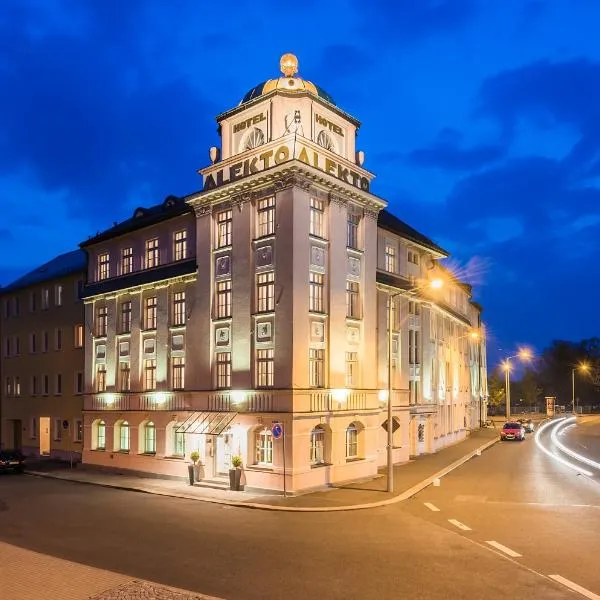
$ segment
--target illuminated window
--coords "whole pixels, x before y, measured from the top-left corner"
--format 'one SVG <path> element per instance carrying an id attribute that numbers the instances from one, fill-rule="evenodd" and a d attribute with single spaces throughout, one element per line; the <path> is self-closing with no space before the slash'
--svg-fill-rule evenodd
<path id="1" fill-rule="evenodd" d="M 128 421 L 123 421 L 119 427 L 119 450 L 122 452 L 128 452 L 130 449 L 130 427 Z"/>
<path id="2" fill-rule="evenodd" d="M 257 312 L 266 312 L 273 311 L 275 307 L 274 304 L 274 271 L 270 271 L 265 273 L 261 273 L 257 275 Z"/>
<path id="3" fill-rule="evenodd" d="M 325 431 L 319 424 L 311 431 L 310 452 L 310 465 L 316 465 L 325 463 Z"/>
<path id="4" fill-rule="evenodd" d="M 182 457 L 185 456 L 185 434 L 181 431 L 178 430 L 182 427 L 182 423 L 176 423 L 173 427 L 173 447 L 172 451 L 174 456 Z"/>
<path id="5" fill-rule="evenodd" d="M 309 387 L 321 388 L 324 387 L 324 359 L 325 351 L 322 349 L 317 349 L 311 348 L 309 351 Z"/>
<path id="6" fill-rule="evenodd" d="M 346 439 L 345 441 L 346 457 L 348 459 L 358 458 L 358 430 L 355 424 L 352 422 L 346 430 Z"/>
<path id="7" fill-rule="evenodd" d="M 159 255 L 159 243 L 158 238 L 152 238 L 154 239 L 147 240 L 145 244 L 145 259 L 146 263 L 145 265 L 147 269 L 153 268 L 159 266 L 160 262 Z"/>
<path id="8" fill-rule="evenodd" d="M 49 293 L 50 293 L 48 288 L 43 288 L 41 294 L 41 306 L 42 310 L 47 310 L 49 307 Z"/>
<path id="9" fill-rule="evenodd" d="M 104 421 L 99 421 L 97 425 L 97 439 L 96 450 L 106 450 L 106 426 Z"/>
<path id="10" fill-rule="evenodd" d="M 106 306 L 96 306 L 96 324 L 95 329 L 97 337 L 105 337 L 107 334 L 108 310 Z"/>
<path id="11" fill-rule="evenodd" d="M 186 306 L 185 291 L 181 291 L 173 294 L 172 299 L 172 322 L 173 326 L 180 326 L 185 324 L 186 316 Z"/>
<path id="12" fill-rule="evenodd" d="M 260 349 L 256 350 L 256 387 L 273 387 L 274 383 L 274 351 L 271 347 L 270 349 Z"/>
<path id="13" fill-rule="evenodd" d="M 156 430 L 155 426 L 153 422 L 148 422 L 144 427 L 144 453 L 149 454 L 156 454 Z"/>
<path id="14" fill-rule="evenodd" d="M 144 362 L 144 390 L 156 390 L 156 359 L 145 359 Z"/>
<path id="15" fill-rule="evenodd" d="M 83 424 L 82 420 L 78 419 L 79 420 L 75 420 L 74 431 L 74 441 L 77 442 L 82 442 L 83 440 Z"/>
<path id="16" fill-rule="evenodd" d="M 187 230 L 182 230 L 174 233 L 174 260 L 176 261 L 183 260 L 187 258 Z"/>
<path id="17" fill-rule="evenodd" d="M 271 431 L 265 428 L 257 432 L 255 436 L 256 458 L 256 463 L 262 465 L 272 465 L 273 461 L 273 440 Z"/>
<path id="18" fill-rule="evenodd" d="M 259 200 L 257 204 L 257 219 L 258 225 L 257 230 L 257 237 L 272 235 L 275 233 L 275 196 L 271 196 Z"/>
<path id="19" fill-rule="evenodd" d="M 74 348 L 82 348 L 84 344 L 84 329 L 82 324 L 74 325 Z"/>
<path id="20" fill-rule="evenodd" d="M 419 380 L 409 380 L 409 400 L 410 404 L 415 404 L 419 403 Z"/>
<path id="21" fill-rule="evenodd" d="M 310 272 L 309 275 L 309 311 L 314 312 L 324 312 L 324 275 L 320 273 Z"/>
<path id="22" fill-rule="evenodd" d="M 360 318 L 360 304 L 359 283 L 352 281 L 346 281 L 346 299 L 347 317 L 356 318 Z"/>
<path id="23" fill-rule="evenodd" d="M 131 273 L 133 270 L 133 248 L 130 247 L 121 249 L 121 274 L 123 275 Z"/>
<path id="24" fill-rule="evenodd" d="M 359 249 L 359 233 L 360 215 L 353 212 L 349 212 L 347 216 L 347 247 L 353 249 Z"/>
<path id="25" fill-rule="evenodd" d="M 395 246 L 386 243 L 385 250 L 385 267 L 384 267 L 387 272 L 393 273 L 397 273 L 397 250 Z"/>
<path id="26" fill-rule="evenodd" d="M 227 389 L 231 387 L 231 352 L 218 352 L 216 357 L 217 389 Z"/>
<path id="27" fill-rule="evenodd" d="M 144 329 L 156 329 L 157 325 L 157 297 L 154 296 L 145 298 L 144 303 L 144 321 L 143 325 Z"/>
<path id="28" fill-rule="evenodd" d="M 357 387 L 358 383 L 358 352 L 346 352 L 346 387 Z"/>
<path id="29" fill-rule="evenodd" d="M 103 363 L 97 365 L 96 370 L 96 392 L 100 393 L 106 391 L 106 365 Z"/>
<path id="30" fill-rule="evenodd" d="M 172 364 L 171 362 L 172 372 L 171 374 L 172 378 L 172 388 L 176 390 L 184 389 L 185 385 L 185 364 L 184 357 L 178 356 L 172 358 Z"/>
<path id="31" fill-rule="evenodd" d="M 226 210 L 217 214 L 217 248 L 221 248 L 231 246 L 232 242 L 232 210 Z"/>
<path id="32" fill-rule="evenodd" d="M 216 287 L 217 302 L 216 303 L 216 318 L 224 318 L 231 317 L 232 311 L 232 284 L 231 280 L 226 280 L 224 281 L 217 282 Z"/>
<path id="33" fill-rule="evenodd" d="M 97 256 L 97 280 L 103 280 L 109 278 L 110 274 L 110 260 L 109 253 L 103 253 Z M 42 302 L 43 305 L 43 299 Z"/>
<path id="34" fill-rule="evenodd" d="M 310 215 L 309 234 L 323 238 L 324 236 L 324 201 L 314 198 L 310 198 Z"/>
<path id="35" fill-rule="evenodd" d="M 14 386 L 14 392 L 17 397 L 21 395 L 21 388 L 20 379 L 19 377 L 15 377 Z M 60 374 L 58 377 L 60 378 Z M 60 391 L 57 393 L 61 393 Z"/>
<path id="36" fill-rule="evenodd" d="M 58 283 L 55 287 L 55 305 L 58 306 L 62 306 L 63 298 L 63 286 L 59 284 Z"/>
<path id="37" fill-rule="evenodd" d="M 119 390 L 122 392 L 126 392 L 130 391 L 130 363 L 127 361 L 119 361 Z"/>
<path id="38" fill-rule="evenodd" d="M 131 332 L 132 318 L 132 305 L 131 301 L 123 301 L 120 305 L 120 314 L 119 329 L 120 333 L 127 333 Z"/>

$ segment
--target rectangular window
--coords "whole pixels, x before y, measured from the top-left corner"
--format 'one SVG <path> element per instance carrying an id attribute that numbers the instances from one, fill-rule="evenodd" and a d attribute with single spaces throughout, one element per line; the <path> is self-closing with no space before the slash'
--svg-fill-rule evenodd
<path id="1" fill-rule="evenodd" d="M 129 247 L 121 249 L 121 260 L 120 264 L 121 268 L 121 275 L 132 273 L 133 269 L 133 247 Z"/>
<path id="2" fill-rule="evenodd" d="M 268 272 L 257 274 L 257 312 L 266 312 L 273 311 L 275 307 L 274 304 L 274 274 L 273 270 Z"/>
<path id="3" fill-rule="evenodd" d="M 74 348 L 82 348 L 84 344 L 84 329 L 82 324 L 74 325 Z"/>
<path id="4" fill-rule="evenodd" d="M 103 280 L 109 278 L 110 274 L 110 260 L 109 253 L 103 253 L 97 256 L 97 280 Z"/>
<path id="5" fill-rule="evenodd" d="M 273 387 L 274 383 L 274 350 L 272 349 L 260 349 L 256 350 L 256 387 Z"/>
<path id="6" fill-rule="evenodd" d="M 30 353 L 36 353 L 37 351 L 37 342 L 36 335 L 37 334 L 34 333 L 30 334 Z"/>
<path id="7" fill-rule="evenodd" d="M 231 246 L 232 242 L 232 210 L 226 210 L 217 214 L 217 248 L 221 248 Z"/>
<path id="8" fill-rule="evenodd" d="M 74 441 L 77 442 L 82 442 L 83 440 L 83 424 L 82 420 L 78 419 L 79 420 L 75 420 L 74 427 Z"/>
<path id="9" fill-rule="evenodd" d="M 351 424 L 346 430 L 346 458 L 349 459 L 358 458 L 358 431 L 355 425 Z"/>
<path id="10" fill-rule="evenodd" d="M 179 423 L 174 426 L 173 435 L 173 456 L 181 457 L 185 456 L 185 434 L 177 428 L 183 424 Z"/>
<path id="11" fill-rule="evenodd" d="M 49 393 L 49 376 L 47 375 L 43 375 L 42 380 L 43 385 L 42 390 L 42 394 L 44 395 L 48 395 Z"/>
<path id="12" fill-rule="evenodd" d="M 37 307 L 37 296 L 35 292 L 31 292 L 30 297 L 30 312 L 35 312 Z"/>
<path id="13" fill-rule="evenodd" d="M 419 380 L 409 380 L 409 400 L 410 404 L 419 404 Z"/>
<path id="14" fill-rule="evenodd" d="M 48 332 L 43 331 L 42 336 L 42 352 L 47 353 L 49 350 L 49 337 Z"/>
<path id="15" fill-rule="evenodd" d="M 346 387 L 350 387 L 352 388 L 358 386 L 358 352 L 346 352 Z"/>
<path id="16" fill-rule="evenodd" d="M 309 274 L 309 311 L 314 312 L 324 312 L 324 275 L 320 273 L 311 272 Z"/>
<path id="17" fill-rule="evenodd" d="M 172 326 L 178 326 L 185 325 L 186 317 L 186 306 L 185 291 L 180 291 L 173 294 L 172 299 Z"/>
<path id="18" fill-rule="evenodd" d="M 33 439 L 37 438 L 38 432 L 38 424 L 37 417 L 33 417 L 31 420 L 30 427 L 30 434 L 32 439 Z"/>
<path id="19" fill-rule="evenodd" d="M 317 349 L 311 348 L 309 351 L 309 386 L 312 387 L 320 388 L 324 387 L 324 357 L 325 351 L 322 349 Z"/>
<path id="20" fill-rule="evenodd" d="M 144 299 L 144 317 L 143 328 L 147 330 L 148 329 L 156 329 L 157 325 L 157 297 L 153 296 L 154 297 L 148 297 Z"/>
<path id="21" fill-rule="evenodd" d="M 21 394 L 21 388 L 20 381 L 20 377 L 15 377 L 14 384 L 14 392 L 15 396 L 19 397 Z"/>
<path id="22" fill-rule="evenodd" d="M 20 338 L 19 336 L 15 336 L 14 341 L 15 353 L 18 357 L 21 353 L 20 344 Z"/>
<path id="23" fill-rule="evenodd" d="M 12 394 L 12 381 L 10 377 L 6 377 L 6 385 L 5 390 L 6 396 L 10 397 Z"/>
<path id="24" fill-rule="evenodd" d="M 347 216 L 347 248 L 358 249 L 359 245 L 359 231 L 360 215 L 353 212 L 349 212 Z"/>
<path id="25" fill-rule="evenodd" d="M 126 392 L 130 391 L 130 363 L 127 361 L 121 361 L 119 364 L 119 390 L 122 392 Z"/>
<path id="26" fill-rule="evenodd" d="M 38 386 L 37 375 L 36 377 L 35 375 L 31 377 L 31 395 L 34 396 L 38 394 Z"/>
<path id="27" fill-rule="evenodd" d="M 152 390 L 156 389 L 156 359 L 146 359 L 144 362 L 144 390 Z"/>
<path id="28" fill-rule="evenodd" d="M 56 349 L 58 351 L 62 349 L 62 329 L 58 327 L 55 331 L 55 351 Z"/>
<path id="29" fill-rule="evenodd" d="M 55 385 L 55 394 L 57 395 L 61 395 L 62 393 L 62 374 L 56 374 Z"/>
<path id="30" fill-rule="evenodd" d="M 5 357 L 10 357 L 12 352 L 11 345 L 11 338 L 6 336 L 5 341 L 5 346 L 4 344 L 5 351 L 4 353 Z"/>
<path id="31" fill-rule="evenodd" d="M 55 418 L 54 421 L 54 435 L 53 437 L 54 441 L 61 441 L 62 437 L 62 420 L 59 418 Z"/>
<path id="32" fill-rule="evenodd" d="M 58 306 L 62 306 L 63 298 L 63 287 L 60 283 L 55 286 L 55 305 Z"/>
<path id="33" fill-rule="evenodd" d="M 176 261 L 183 260 L 187 258 L 187 230 L 180 230 L 182 231 L 175 232 L 173 240 L 174 242 L 174 260 Z"/>
<path id="34" fill-rule="evenodd" d="M 232 284 L 231 280 L 224 280 L 226 281 L 221 281 L 216 284 L 217 305 L 216 318 L 224 318 L 231 317 L 232 313 Z"/>
<path id="35" fill-rule="evenodd" d="M 13 307 L 14 311 L 13 313 L 16 318 L 20 315 L 20 301 L 18 296 L 13 297 Z"/>
<path id="36" fill-rule="evenodd" d="M 3 314 L 4 312 L 4 319 L 8 319 L 10 315 L 10 304 L 9 299 L 5 299 L 3 305 L 4 309 Z"/>
<path id="37" fill-rule="evenodd" d="M 154 239 L 147 240 L 145 244 L 145 265 L 146 269 L 157 267 L 160 263 L 159 258 L 159 243 L 158 238 L 152 238 Z"/>
<path id="38" fill-rule="evenodd" d="M 77 372 L 75 375 L 75 393 L 78 394 L 82 394 L 84 390 L 84 381 L 83 372 Z"/>
<path id="39" fill-rule="evenodd" d="M 120 333 L 131 333 L 132 315 L 132 305 L 131 301 L 125 301 L 120 304 L 120 316 L 119 329 Z"/>
<path id="40" fill-rule="evenodd" d="M 41 306 L 42 310 L 47 310 L 49 307 L 49 293 L 50 293 L 48 288 L 43 288 L 41 294 Z"/>
<path id="41" fill-rule="evenodd" d="M 414 251 L 408 250 L 407 257 L 408 262 L 418 266 L 419 263 L 419 255 L 418 253 Z"/>
<path id="42" fill-rule="evenodd" d="M 258 200 L 257 207 L 257 237 L 261 237 L 275 234 L 275 199 L 274 195 L 269 197 Z"/>
<path id="43" fill-rule="evenodd" d="M 106 392 L 106 365 L 103 363 L 97 365 L 96 370 L 96 392 Z"/>
<path id="44" fill-rule="evenodd" d="M 324 201 L 314 198 L 310 198 L 310 216 L 309 233 L 312 235 L 323 238 L 324 237 Z"/>
<path id="45" fill-rule="evenodd" d="M 346 297 L 347 313 L 347 317 L 356 318 L 360 318 L 360 296 L 359 292 L 360 290 L 358 282 L 351 281 L 347 281 L 346 288 Z"/>
<path id="46" fill-rule="evenodd" d="M 185 385 L 185 364 L 184 357 L 177 356 L 172 358 L 172 371 L 171 375 L 172 381 L 172 388 L 176 390 L 180 390 L 184 389 Z"/>
<path id="47" fill-rule="evenodd" d="M 255 437 L 256 455 L 256 463 L 263 465 L 272 465 L 273 461 L 273 443 L 272 434 L 270 430 L 266 428 L 257 432 Z"/>
<path id="48" fill-rule="evenodd" d="M 231 352 L 220 352 L 216 354 L 217 389 L 227 389 L 231 387 Z"/>
<path id="49" fill-rule="evenodd" d="M 409 329 L 409 364 L 413 365 L 420 364 L 420 359 L 419 336 L 419 331 L 411 329 Z"/>
<path id="50" fill-rule="evenodd" d="M 385 271 L 392 273 L 397 273 L 397 250 L 395 246 L 386 243 L 385 250 Z"/>
<path id="51" fill-rule="evenodd" d="M 108 310 L 106 306 L 96 306 L 96 324 L 95 329 L 97 337 L 105 337 L 107 334 Z"/>

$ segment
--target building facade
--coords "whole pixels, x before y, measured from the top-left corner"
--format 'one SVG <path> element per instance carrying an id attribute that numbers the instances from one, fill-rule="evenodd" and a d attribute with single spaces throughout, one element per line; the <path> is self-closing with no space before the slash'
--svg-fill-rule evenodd
<path id="1" fill-rule="evenodd" d="M 397 463 L 458 441 L 478 426 L 485 368 L 480 307 L 471 301 L 471 289 L 449 274 L 439 263 L 448 253 L 384 209 L 388 203 L 369 192 L 373 175 L 364 168 L 364 154 L 354 147 L 359 122 L 339 108 L 321 88 L 297 76 L 295 57 L 282 58 L 283 76 L 254 87 L 236 107 L 217 117 L 222 147 L 210 149 L 211 164 L 201 171 L 203 190 L 182 198 L 168 197 L 160 206 L 136 210 L 132 218 L 81 244 L 89 258 L 85 293 L 86 351 L 83 462 L 184 477 L 190 452 L 199 451 L 202 477 L 209 480 L 227 474 L 235 455 L 242 458 L 245 483 L 250 488 L 302 491 L 376 475 L 386 458 L 388 400 L 393 404 L 393 457 Z M 439 277 L 445 282 L 442 290 L 431 290 L 428 284 Z M 390 329 L 387 306 L 391 300 L 393 309 Z M 387 347 L 391 347 L 391 386 Z"/>
<path id="2" fill-rule="evenodd" d="M 83 444 L 84 343 L 85 339 L 84 308 L 81 298 L 86 266 L 86 254 L 80 250 L 59 256 L 0 290 L 0 338 L 2 342 L 0 361 L 0 376 L 3 382 L 0 397 L 0 442 L 4 448 L 18 449 L 28 456 L 41 456 L 80 461 Z"/>

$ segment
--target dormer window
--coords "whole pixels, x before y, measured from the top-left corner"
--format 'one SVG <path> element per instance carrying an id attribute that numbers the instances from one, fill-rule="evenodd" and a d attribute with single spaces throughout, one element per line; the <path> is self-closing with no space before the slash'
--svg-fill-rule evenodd
<path id="1" fill-rule="evenodd" d="M 316 141 L 318 145 L 330 151 L 335 151 L 334 143 L 330 135 L 324 130 L 319 132 Z"/>
<path id="2" fill-rule="evenodd" d="M 264 144 L 266 139 L 262 130 L 258 128 L 253 128 L 249 133 L 246 138 L 243 147 L 243 151 L 253 149 Z"/>

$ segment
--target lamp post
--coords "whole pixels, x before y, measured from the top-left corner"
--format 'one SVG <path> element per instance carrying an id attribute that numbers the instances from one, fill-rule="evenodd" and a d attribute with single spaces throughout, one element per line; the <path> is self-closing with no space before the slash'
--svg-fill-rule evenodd
<path id="1" fill-rule="evenodd" d="M 510 361 L 514 358 L 519 358 L 523 360 L 531 360 L 532 354 L 530 350 L 526 349 L 521 349 L 517 354 L 507 357 L 504 362 L 505 376 L 506 409 L 506 417 L 507 421 L 511 416 L 510 395 L 510 373 L 511 365 Z"/>
<path id="2" fill-rule="evenodd" d="M 388 358 L 387 421 L 387 491 L 391 493 L 394 489 L 393 456 L 393 412 L 392 408 L 393 390 L 393 374 L 392 363 L 393 341 L 393 299 L 402 295 L 409 295 L 428 287 L 432 289 L 440 289 L 443 285 L 443 279 L 435 278 L 420 286 L 394 293 L 388 293 L 387 319 L 388 319 L 387 335 L 388 347 Z"/>
<path id="3" fill-rule="evenodd" d="M 575 373 L 577 369 L 583 372 L 587 372 L 590 366 L 586 363 L 581 363 L 572 369 L 572 410 L 573 414 L 576 414 L 575 399 Z"/>

